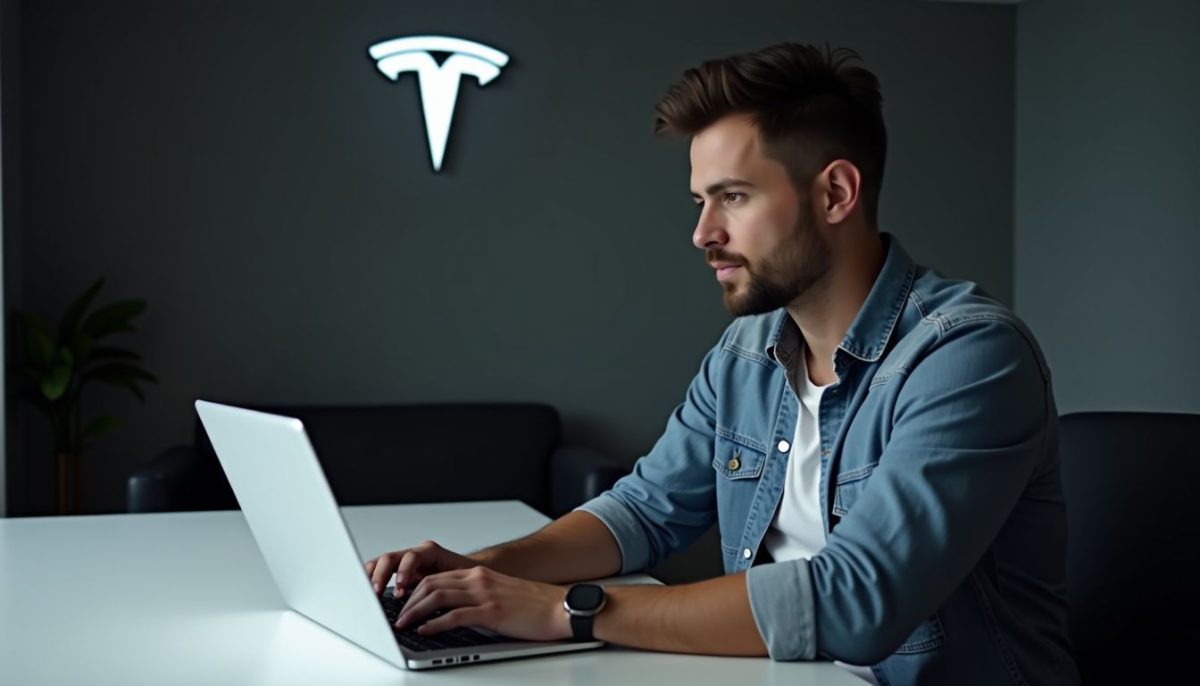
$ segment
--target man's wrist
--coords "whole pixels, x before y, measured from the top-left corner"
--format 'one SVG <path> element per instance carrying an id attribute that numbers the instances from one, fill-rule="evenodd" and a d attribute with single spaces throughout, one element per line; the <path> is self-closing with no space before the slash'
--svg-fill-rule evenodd
<path id="1" fill-rule="evenodd" d="M 517 540 L 483 549 L 473 553 L 468 556 L 479 564 L 506 575 L 521 578 L 531 578 L 523 570 L 521 550 Z"/>
<path id="2" fill-rule="evenodd" d="M 493 565 L 496 553 L 495 548 L 488 548 L 467 555 L 466 557 L 475 561 L 482 566 L 495 569 Z"/>
<path id="3" fill-rule="evenodd" d="M 474 552 L 465 555 L 465 556 L 487 567 L 492 553 L 490 549 L 486 549 Z"/>
<path id="4" fill-rule="evenodd" d="M 568 587 L 563 603 L 563 609 L 568 616 L 572 639 L 579 641 L 589 641 L 594 640 L 594 631 L 595 619 L 604 609 L 606 605 L 606 593 L 603 586 L 592 583 L 579 583 Z"/>
<path id="5" fill-rule="evenodd" d="M 569 613 L 565 611 L 564 606 L 566 597 L 569 590 L 569 586 L 558 586 L 560 591 L 557 595 L 555 604 L 551 609 L 554 620 L 553 619 L 554 633 L 562 640 L 570 640 L 573 636 Z"/>

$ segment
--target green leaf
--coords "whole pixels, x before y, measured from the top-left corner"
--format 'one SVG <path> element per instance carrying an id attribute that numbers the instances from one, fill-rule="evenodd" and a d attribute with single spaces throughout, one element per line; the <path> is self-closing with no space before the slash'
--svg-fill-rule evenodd
<path id="1" fill-rule="evenodd" d="M 75 358 L 82 364 L 86 363 L 91 355 L 93 354 L 94 340 L 91 336 L 85 333 L 80 333 L 73 338 L 72 344 L 72 348 L 75 354 Z"/>
<path id="2" fill-rule="evenodd" d="M 69 347 L 59 347 L 54 354 L 54 362 L 67 365 L 73 367 L 75 363 L 75 357 Z"/>
<path id="3" fill-rule="evenodd" d="M 142 356 L 134 351 L 122 348 L 107 346 L 96 346 L 91 351 L 91 356 L 93 360 L 110 359 L 120 359 L 138 361 L 142 361 Z"/>
<path id="4" fill-rule="evenodd" d="M 138 366 L 126 363 L 113 362 L 100 365 L 85 373 L 79 387 L 88 381 L 93 380 L 127 389 L 138 397 L 140 401 L 145 402 L 145 395 L 136 380 L 140 379 L 151 382 L 157 382 L 157 377 Z"/>
<path id="5" fill-rule="evenodd" d="M 115 378 L 96 378 L 95 380 L 106 384 L 116 386 L 130 390 L 144 405 L 145 399 L 144 393 L 135 381 L 127 377 L 117 377 Z"/>
<path id="6" fill-rule="evenodd" d="M 158 381 L 157 377 L 138 365 L 121 362 L 109 362 L 95 367 L 84 374 L 85 379 L 107 380 L 118 379 L 124 379 L 133 380 L 138 379 L 154 383 Z"/>
<path id="7" fill-rule="evenodd" d="M 54 342 L 44 321 L 37 316 L 17 310 L 16 315 L 17 328 L 23 333 L 26 357 L 38 368 L 45 370 L 51 366 L 55 347 Z"/>
<path id="8" fill-rule="evenodd" d="M 81 328 L 82 331 L 97 340 L 106 335 L 120 331 L 134 331 L 129 321 L 142 313 L 146 306 L 144 301 L 130 300 L 114 303 L 91 314 L 84 322 Z"/>
<path id="9" fill-rule="evenodd" d="M 105 278 L 101 277 L 94 282 L 88 289 L 69 305 L 65 312 L 59 328 L 59 340 L 70 340 L 74 337 L 81 318 L 105 282 Z"/>
<path id="10" fill-rule="evenodd" d="M 52 368 L 49 375 L 41 380 L 41 391 L 43 396 L 48 400 L 52 402 L 61 397 L 65 392 L 71 380 L 72 367 L 69 365 L 59 364 Z"/>
<path id="11" fill-rule="evenodd" d="M 122 423 L 119 418 L 111 416 L 100 416 L 89 421 L 83 431 L 84 438 L 94 438 L 110 432 L 120 427 Z"/>

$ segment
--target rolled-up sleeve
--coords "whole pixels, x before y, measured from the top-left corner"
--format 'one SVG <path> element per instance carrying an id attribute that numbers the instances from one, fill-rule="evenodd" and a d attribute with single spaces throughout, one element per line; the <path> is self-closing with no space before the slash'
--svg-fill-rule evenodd
<path id="1" fill-rule="evenodd" d="M 907 373 L 897 401 L 892 435 L 864 491 L 828 537 L 826 546 L 810 559 L 784 561 L 752 567 L 745 575 L 754 621 L 772 660 L 795 660 L 831 657 L 855 664 L 873 664 L 887 657 L 959 584 L 993 540 L 1043 454 L 1054 406 L 1035 350 L 1022 329 L 1007 321 L 964 321 L 948 329 L 932 352 Z"/>
<path id="2" fill-rule="evenodd" d="M 649 453 L 637 461 L 631 473 L 621 479 L 610 490 L 576 508 L 598 517 L 608 528 L 616 540 L 622 556 L 622 574 L 645 570 L 672 553 L 685 549 L 715 522 L 717 513 L 715 476 L 712 467 L 716 429 L 717 388 L 720 382 L 719 358 L 729 333 L 728 328 L 721 340 L 707 353 L 682 402 L 671 414 L 664 432 Z"/>
<path id="3" fill-rule="evenodd" d="M 773 660 L 807 660 L 816 658 L 816 643 L 815 612 L 809 564 L 806 558 L 757 566 L 749 569 L 745 577 L 753 616 L 759 632 Z"/>
<path id="4" fill-rule="evenodd" d="M 828 536 L 826 546 L 808 561 L 817 627 L 817 653 L 857 664 L 872 664 L 885 658 L 961 584 L 989 547 L 1024 491 L 1031 475 L 1047 454 L 1048 428 L 1054 417 L 1048 382 L 1031 341 L 1016 324 L 990 317 L 948 323 L 938 347 L 902 376 L 890 438 L 862 494 Z"/>
<path id="5" fill-rule="evenodd" d="M 575 509 L 595 515 L 610 531 L 617 543 L 621 556 L 621 575 L 638 571 L 647 567 L 651 554 L 647 540 L 641 527 L 631 511 L 616 498 L 606 492 Z"/>

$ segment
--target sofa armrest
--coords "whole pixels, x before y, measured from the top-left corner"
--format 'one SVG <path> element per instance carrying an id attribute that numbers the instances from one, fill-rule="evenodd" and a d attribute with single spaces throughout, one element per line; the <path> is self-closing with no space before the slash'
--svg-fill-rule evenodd
<path id="1" fill-rule="evenodd" d="M 629 468 L 621 465 L 595 450 L 580 445 L 562 445 L 551 456 L 551 517 L 558 517 L 610 489 L 614 483 L 628 472 Z"/>
<path id="2" fill-rule="evenodd" d="M 236 507 L 236 501 L 220 467 L 214 460 L 208 459 L 192 446 L 181 445 L 166 449 L 150 462 L 135 470 L 127 480 L 127 508 L 129 512 L 156 512 L 231 509 Z"/>

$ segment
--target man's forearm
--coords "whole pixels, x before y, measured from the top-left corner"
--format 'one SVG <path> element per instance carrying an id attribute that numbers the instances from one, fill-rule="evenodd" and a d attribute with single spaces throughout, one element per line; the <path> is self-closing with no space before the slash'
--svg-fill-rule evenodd
<path id="1" fill-rule="evenodd" d="M 599 639 L 626 646 L 649 650 L 713 655 L 766 656 L 767 649 L 758 631 L 752 612 L 744 572 L 680 586 L 610 586 L 606 588 L 607 602 L 604 610 L 597 615 L 593 634 Z"/>
<path id="2" fill-rule="evenodd" d="M 537 581 L 562 583 L 607 577 L 619 573 L 621 566 L 620 549 L 606 525 L 593 515 L 582 511 L 572 511 L 534 533 L 517 540 L 474 553 L 469 556 L 484 565 L 504 574 Z"/>

